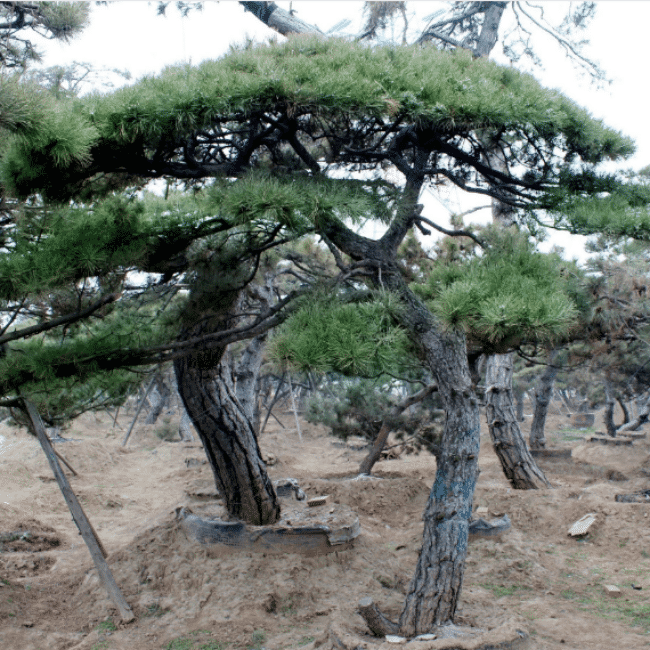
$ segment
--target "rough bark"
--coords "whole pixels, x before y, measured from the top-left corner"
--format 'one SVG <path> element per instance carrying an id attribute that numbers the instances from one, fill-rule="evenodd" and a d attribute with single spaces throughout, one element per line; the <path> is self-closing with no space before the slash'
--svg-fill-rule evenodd
<path id="1" fill-rule="evenodd" d="M 426 360 L 438 383 L 438 387 L 447 415 L 437 463 L 435 479 L 424 514 L 423 542 L 415 573 L 408 590 L 405 605 L 399 621 L 401 634 L 408 637 L 429 632 L 433 626 L 453 621 L 461 591 L 469 536 L 469 522 L 472 510 L 473 496 L 478 473 L 478 462 L 480 435 L 480 416 L 478 402 L 471 382 L 464 335 L 450 332 L 443 336 L 432 329 L 413 337 L 425 354 Z"/>
<path id="2" fill-rule="evenodd" d="M 486 372 L 486 414 L 489 431 L 495 451 L 501 463 L 505 475 L 515 489 L 537 489 L 551 486 L 530 453 L 523 437 L 513 409 L 512 390 L 513 355 L 511 354 L 492 355 L 488 360 Z"/>
<path id="3" fill-rule="evenodd" d="M 391 621 L 384 616 L 370 597 L 365 597 L 359 601 L 358 608 L 359 613 L 365 621 L 368 627 L 373 634 L 378 637 L 399 633 L 399 625 Z"/>
<path id="4" fill-rule="evenodd" d="M 498 30 L 503 13 L 508 3 L 506 2 L 490 2 L 484 16 L 484 20 L 481 31 L 474 53 L 475 56 L 487 58 L 496 44 L 498 37 Z"/>
<path id="5" fill-rule="evenodd" d="M 553 394 L 553 385 L 559 369 L 553 362 L 558 353 L 554 350 L 549 353 L 548 360 L 548 364 L 542 373 L 538 380 L 535 392 L 535 406 L 533 419 L 530 432 L 529 441 L 531 449 L 542 449 L 546 447 L 545 432 L 545 423 L 549 405 Z"/>
<path id="6" fill-rule="evenodd" d="M 252 13 L 262 22 L 272 29 L 285 36 L 292 34 L 322 34 L 322 32 L 315 27 L 301 20 L 289 12 L 281 8 L 274 2 L 262 2 L 256 1 L 252 2 L 244 1 L 240 1 L 240 5 L 246 10 Z"/>
<path id="7" fill-rule="evenodd" d="M 201 349 L 175 360 L 174 364 L 179 394 L 201 440 L 214 475 L 216 486 L 224 501 L 230 517 L 255 525 L 273 524 L 280 517 L 280 505 L 263 461 L 252 424 L 237 398 L 229 367 L 222 363 L 224 348 Z M 223 330 L 233 325 L 239 303 L 244 271 L 229 270 L 229 265 L 222 263 L 214 267 L 208 266 L 199 273 L 192 288 L 179 341 Z"/>
<path id="8" fill-rule="evenodd" d="M 407 637 L 428 632 L 435 625 L 453 621 L 461 591 L 466 558 L 474 491 L 478 474 L 478 458 L 480 442 L 480 416 L 478 403 L 471 377 L 464 332 L 442 327 L 427 307 L 409 288 L 395 260 L 397 249 L 421 209 L 417 202 L 421 184 L 417 172 L 409 175 L 396 216 L 384 236 L 378 241 L 370 240 L 351 231 L 336 221 L 321 223 L 321 233 L 341 251 L 373 270 L 376 285 L 394 293 L 401 304 L 395 315 L 409 336 L 422 361 L 430 370 L 437 385 L 447 417 L 441 441 L 435 479 L 424 515 L 423 542 L 414 576 L 410 584 L 399 623 L 400 633 Z"/>
<path id="9" fill-rule="evenodd" d="M 175 360 L 175 366 L 180 394 L 187 411 L 202 442 L 214 476 L 217 489 L 224 499 L 226 508 L 231 517 L 255 525 L 272 524 L 279 518 L 280 508 L 278 500 L 266 470 L 252 425 L 236 397 L 229 371 L 225 365 L 204 365 L 200 353 Z"/>
<path id="10" fill-rule="evenodd" d="M 605 395 L 605 407 L 603 417 L 606 429 L 608 435 L 612 437 L 616 437 L 616 426 L 614 420 L 615 400 L 612 393 L 610 382 L 606 379 L 604 383 Z"/>

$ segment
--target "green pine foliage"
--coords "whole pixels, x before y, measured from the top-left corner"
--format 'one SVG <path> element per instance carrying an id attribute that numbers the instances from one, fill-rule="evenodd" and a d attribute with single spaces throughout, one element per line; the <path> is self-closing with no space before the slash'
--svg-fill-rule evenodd
<path id="1" fill-rule="evenodd" d="M 358 225 L 371 218 L 388 221 L 396 194 L 395 189 L 383 180 L 363 181 L 351 179 L 313 179 L 308 177 L 264 174 L 253 172 L 238 180 L 217 180 L 207 191 L 207 203 L 223 216 L 231 220 L 234 226 L 252 223 L 275 225 L 281 224 L 297 235 L 303 234 L 324 221 L 334 219 L 349 220 Z"/>
<path id="2" fill-rule="evenodd" d="M 629 237 L 644 241 L 650 240 L 650 186 L 646 170 L 621 172 L 614 174 L 596 174 L 593 169 L 584 168 L 577 171 L 567 170 L 561 172 L 559 185 L 546 191 L 530 214 L 535 221 L 557 229 L 566 230 L 575 234 L 590 235 L 597 234 L 608 238 Z"/>
<path id="3" fill-rule="evenodd" d="M 390 295 L 384 294 L 369 302 L 343 303 L 334 296 L 320 295 L 309 298 L 301 308 L 282 325 L 274 335 L 270 345 L 269 357 L 278 363 L 299 371 L 336 372 L 347 376 L 372 377 L 384 373 L 396 373 L 413 366 L 416 362 L 405 332 L 397 327 L 391 314 L 397 307 Z"/>
<path id="4" fill-rule="evenodd" d="M 500 233 L 493 229 L 491 236 L 500 240 L 498 246 L 494 246 L 482 255 L 462 264 L 440 265 L 433 268 L 425 283 L 413 285 L 414 290 L 427 301 L 433 312 L 449 327 L 459 326 L 465 329 L 470 339 L 488 351 L 506 350 L 525 341 L 549 342 L 564 337 L 577 322 L 579 312 L 574 295 L 578 290 L 567 281 L 567 264 L 556 255 L 536 253 L 522 235 L 507 231 Z"/>
<path id="5" fill-rule="evenodd" d="M 348 378 L 330 374 L 326 379 L 326 384 L 310 396 L 307 401 L 305 417 L 310 423 L 327 425 L 333 435 L 344 440 L 354 436 L 373 441 L 384 423 L 388 426 L 396 439 L 402 441 L 408 438 L 410 449 L 419 451 L 423 446 L 433 451 L 439 443 L 439 439 L 444 425 L 439 400 L 435 394 L 429 396 L 415 407 L 396 415 L 394 411 L 399 399 L 396 394 L 398 391 L 403 394 L 403 384 L 390 377 L 382 376 L 375 378 Z M 406 387 L 409 393 L 413 391 L 412 385 Z"/>
<path id="6" fill-rule="evenodd" d="M 166 68 L 158 77 L 149 77 L 109 95 L 97 94 L 73 102 L 61 110 L 66 119 L 50 118 L 41 131 L 34 131 L 27 142 L 17 142 L 4 158 L 3 181 L 18 194 L 23 196 L 36 189 L 55 197 L 64 192 L 56 183 L 66 185 L 79 173 L 89 151 L 98 164 L 112 159 L 116 151 L 131 149 L 136 154 L 165 149 L 199 129 L 222 128 L 245 121 L 254 111 L 310 112 L 312 120 L 361 119 L 399 120 L 446 133 L 486 129 L 509 132 L 511 140 L 531 141 L 540 150 L 564 152 L 570 159 L 576 155 L 589 162 L 630 155 L 634 149 L 631 141 L 608 127 L 558 92 L 543 88 L 533 77 L 483 59 L 476 60 L 462 50 L 447 52 L 417 46 L 373 47 L 332 38 L 295 37 L 282 44 L 273 43 L 233 51 L 225 57 L 193 67 L 186 65 Z"/>
<path id="7" fill-rule="evenodd" d="M 92 387 L 103 386 L 102 390 L 110 395 L 122 395 L 135 379 L 120 368 L 141 365 L 137 350 L 166 343 L 177 334 L 177 320 L 171 316 L 161 319 L 155 309 L 147 306 L 140 307 L 127 301 L 121 301 L 102 318 L 77 324 L 62 334 L 56 330 L 50 334 L 11 342 L 11 353 L 0 359 L 0 395 L 18 391 L 32 394 L 55 395 L 59 391 L 70 396 L 69 400 L 63 400 L 60 408 L 53 405 L 59 401 L 52 399 L 49 412 L 64 412 L 72 407 L 72 396 L 76 395 L 85 403 L 99 390 Z"/>

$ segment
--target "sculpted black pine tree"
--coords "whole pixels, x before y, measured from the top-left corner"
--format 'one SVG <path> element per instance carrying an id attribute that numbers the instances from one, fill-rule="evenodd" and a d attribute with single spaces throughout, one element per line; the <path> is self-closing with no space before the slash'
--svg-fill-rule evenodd
<path id="1" fill-rule="evenodd" d="M 258 524 L 276 520 L 278 503 L 260 457 L 253 428 L 221 366 L 224 347 L 237 338 L 254 337 L 278 322 L 289 301 L 286 297 L 260 318 L 238 327 L 240 293 L 253 278 L 259 254 L 283 237 L 317 233 L 332 251 L 342 278 L 351 278 L 393 298 L 392 317 L 435 380 L 447 415 L 433 487 L 425 513 L 423 545 L 397 629 L 408 637 L 453 620 L 461 592 L 479 451 L 479 409 L 468 362 L 466 333 L 507 342 L 538 331 L 563 332 L 575 314 L 559 277 L 552 289 L 526 293 L 535 300 L 515 312 L 477 311 L 467 294 L 481 296 L 490 273 L 504 271 L 501 262 L 484 267 L 447 291 L 420 294 L 408 283 L 397 250 L 409 231 L 437 224 L 423 215 L 419 198 L 422 187 L 442 179 L 520 209 L 553 208 L 568 198 L 577 203 L 592 190 L 568 165 L 582 157 L 586 165 L 631 153 L 631 142 L 597 122 L 558 93 L 542 89 L 532 78 L 461 52 L 447 54 L 424 48 L 373 48 L 320 37 L 294 37 L 289 43 L 237 50 L 218 61 L 174 69 L 113 94 L 76 101 L 74 116 L 87 127 L 88 142 L 76 156 L 58 159 L 36 139 L 16 141 L 3 159 L 5 177 L 17 194 L 42 193 L 45 198 L 63 200 L 90 190 L 106 175 L 180 179 L 192 183 L 216 178 L 215 185 L 206 192 L 203 213 L 179 208 L 176 221 L 168 215 L 179 199 L 153 211 L 148 222 L 127 211 L 133 234 L 102 241 L 107 250 L 119 240 L 122 258 L 102 258 L 104 264 L 159 271 L 163 283 L 181 271 L 190 287 L 189 299 L 178 304 L 177 320 L 157 335 L 163 338 L 180 319 L 180 334 L 142 346 L 127 337 L 96 339 L 105 347 L 90 354 L 88 340 L 76 341 L 74 349 L 48 348 L 48 377 L 174 360 L 182 400 L 200 435 L 218 484 L 232 515 Z M 12 364 L 0 366 L 0 389 L 5 395 L 35 380 L 34 367 L 12 354 Z M 330 164 L 338 170 L 377 172 L 390 165 L 400 174 L 401 183 L 330 176 Z M 347 224 L 370 216 L 382 216 L 387 228 L 379 239 L 364 237 Z M 506 155 L 499 167 L 492 164 L 481 135 L 488 126 Z M 99 219 L 101 202 L 87 218 Z M 523 251 L 524 260 L 540 260 Z M 69 226 L 58 235 L 70 236 Z"/>

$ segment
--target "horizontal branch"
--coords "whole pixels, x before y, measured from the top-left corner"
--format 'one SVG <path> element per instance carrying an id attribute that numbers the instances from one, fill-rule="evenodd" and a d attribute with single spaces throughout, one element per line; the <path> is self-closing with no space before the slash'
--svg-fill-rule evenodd
<path id="1" fill-rule="evenodd" d="M 65 315 L 42 324 L 36 325 L 11 332 L 0 337 L 0 345 L 14 340 L 26 338 L 45 332 L 60 326 L 74 323 L 87 317 L 102 307 L 115 301 L 122 295 L 118 293 L 105 296 L 84 310 L 70 314 Z"/>
<path id="2" fill-rule="evenodd" d="M 470 238 L 476 242 L 481 248 L 486 249 L 488 245 L 482 240 L 469 231 L 465 230 L 448 230 L 421 216 L 417 218 L 416 222 L 423 234 L 431 234 L 420 226 L 419 227 L 420 222 L 423 222 L 446 235 L 454 237 L 463 236 Z"/>

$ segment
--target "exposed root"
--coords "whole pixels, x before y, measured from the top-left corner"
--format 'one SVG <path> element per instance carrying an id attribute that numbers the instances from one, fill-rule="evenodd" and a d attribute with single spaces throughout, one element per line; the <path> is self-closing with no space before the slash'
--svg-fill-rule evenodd
<path id="1" fill-rule="evenodd" d="M 358 607 L 358 611 L 365 621 L 370 631 L 376 636 L 396 635 L 399 631 L 399 625 L 386 618 L 381 612 L 370 597 L 365 597 L 359 601 Z"/>

